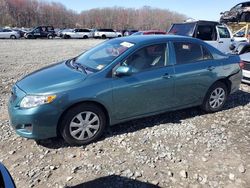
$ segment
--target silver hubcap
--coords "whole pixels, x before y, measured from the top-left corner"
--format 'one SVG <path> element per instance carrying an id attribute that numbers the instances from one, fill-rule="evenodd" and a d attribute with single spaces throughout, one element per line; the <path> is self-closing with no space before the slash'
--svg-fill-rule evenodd
<path id="1" fill-rule="evenodd" d="M 78 114 L 74 117 L 70 123 L 69 129 L 70 127 L 70 133 L 72 137 L 78 140 L 86 140 L 93 137 L 96 134 L 100 127 L 100 120 L 98 116 L 94 113 L 89 111 L 85 111 Z"/>
<path id="2" fill-rule="evenodd" d="M 216 108 L 220 107 L 223 103 L 225 99 L 225 92 L 223 88 L 216 88 L 211 94 L 210 96 L 209 103 L 212 108 Z"/>

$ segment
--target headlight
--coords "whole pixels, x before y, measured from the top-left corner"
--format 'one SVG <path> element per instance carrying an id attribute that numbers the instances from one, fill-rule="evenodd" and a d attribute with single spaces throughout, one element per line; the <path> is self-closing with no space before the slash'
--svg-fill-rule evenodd
<path id="1" fill-rule="evenodd" d="M 47 104 L 52 102 L 56 97 L 56 95 L 52 95 L 40 96 L 34 96 L 28 95 L 24 97 L 21 102 L 20 105 L 21 108 L 30 108 L 38 106 L 43 104 Z"/>

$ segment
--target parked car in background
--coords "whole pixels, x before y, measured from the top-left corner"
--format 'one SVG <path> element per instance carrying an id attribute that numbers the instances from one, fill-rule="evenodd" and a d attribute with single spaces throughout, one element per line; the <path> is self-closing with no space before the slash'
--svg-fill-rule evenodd
<path id="1" fill-rule="evenodd" d="M 194 38 L 169 35 L 150 35 L 118 38 L 104 42 L 82 54 L 74 58 L 53 65 L 35 72 L 21 79 L 13 86 L 8 108 L 11 123 L 16 133 L 24 137 L 35 139 L 44 139 L 61 135 L 68 144 L 76 145 L 87 144 L 96 140 L 103 134 L 107 126 L 142 117 L 194 106 L 199 106 L 207 112 L 215 112 L 222 109 L 228 96 L 239 89 L 242 75 L 240 59 L 238 55 L 227 55 L 204 42 Z"/>
<path id="2" fill-rule="evenodd" d="M 242 75 L 243 73 L 242 82 L 250 84 L 250 53 L 247 53 L 240 55 L 241 60 L 245 62 L 244 67 L 243 65 Z"/>
<path id="3" fill-rule="evenodd" d="M 0 38 L 3 39 L 17 39 L 21 37 L 19 33 L 10 29 L 0 29 Z"/>
<path id="4" fill-rule="evenodd" d="M 64 33 L 69 32 L 70 32 L 74 29 L 67 28 L 66 29 L 62 29 L 57 32 L 56 35 L 61 38 L 63 38 L 64 34 Z"/>
<path id="5" fill-rule="evenodd" d="M 65 30 L 62 34 L 64 35 L 62 37 L 66 39 L 72 38 L 73 39 L 87 39 L 93 37 L 92 33 L 90 29 L 75 29 L 66 31 Z"/>
<path id="6" fill-rule="evenodd" d="M 134 33 L 138 32 L 138 30 L 132 29 L 125 29 L 127 30 L 123 30 L 122 33 L 123 36 L 128 36 L 133 34 Z"/>
<path id="7" fill-rule="evenodd" d="M 53 26 L 40 26 L 36 27 L 30 31 L 24 34 L 24 37 L 27 39 L 45 38 L 52 39 L 56 36 Z"/>
<path id="8" fill-rule="evenodd" d="M 167 33 L 165 31 L 153 30 L 149 30 L 147 31 L 139 31 L 135 33 L 131 34 L 134 35 L 164 35 Z"/>
<path id="9" fill-rule="evenodd" d="M 250 44 L 245 40 L 237 39 L 236 41 L 232 33 L 228 27 L 224 24 L 212 21 L 206 21 L 200 20 L 202 21 L 195 21 L 180 23 L 173 23 L 168 32 L 168 34 L 180 35 L 184 36 L 188 36 L 200 39 L 208 43 L 221 51 L 225 53 L 233 53 L 242 54 L 248 52 L 250 52 Z"/>
<path id="10" fill-rule="evenodd" d="M 16 188 L 15 184 L 12 177 L 6 167 L 1 163 L 0 164 L 0 188 Z"/>
<path id="11" fill-rule="evenodd" d="M 221 23 L 234 22 L 250 22 L 250 1 L 248 1 L 246 2 L 240 3 L 235 6 L 229 11 L 222 12 L 221 15 L 220 21 Z"/>
<path id="12" fill-rule="evenodd" d="M 22 29 L 17 28 L 13 28 L 12 30 L 18 32 L 20 36 L 20 37 L 24 37 L 24 34 L 28 31 L 26 31 Z"/>
<path id="13" fill-rule="evenodd" d="M 116 32 L 115 30 L 111 29 L 96 29 L 95 31 L 94 29 L 93 36 L 95 38 L 103 38 L 101 39 L 111 38 L 122 37 L 122 33 L 120 32 Z"/>

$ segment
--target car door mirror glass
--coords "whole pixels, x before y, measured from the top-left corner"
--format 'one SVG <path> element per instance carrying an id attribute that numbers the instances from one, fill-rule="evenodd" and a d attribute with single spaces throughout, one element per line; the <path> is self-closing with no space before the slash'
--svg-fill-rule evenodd
<path id="1" fill-rule="evenodd" d="M 115 70 L 114 74 L 116 74 L 114 75 L 119 77 L 122 76 L 128 76 L 132 74 L 132 71 L 130 67 L 128 66 L 120 66 Z"/>

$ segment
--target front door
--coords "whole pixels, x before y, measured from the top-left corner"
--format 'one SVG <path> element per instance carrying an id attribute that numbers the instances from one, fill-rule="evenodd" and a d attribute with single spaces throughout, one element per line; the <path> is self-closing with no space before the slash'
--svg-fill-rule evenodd
<path id="1" fill-rule="evenodd" d="M 116 119 L 124 119 L 138 116 L 161 111 L 172 107 L 174 95 L 174 69 L 168 60 L 168 46 L 164 43 L 144 47 L 134 53 L 125 60 L 123 61 L 122 65 L 127 66 L 131 68 L 132 72 L 130 76 L 115 77 L 113 81 L 113 99 Z"/>

